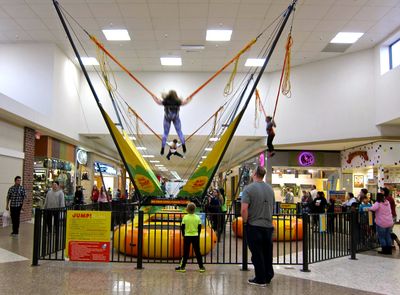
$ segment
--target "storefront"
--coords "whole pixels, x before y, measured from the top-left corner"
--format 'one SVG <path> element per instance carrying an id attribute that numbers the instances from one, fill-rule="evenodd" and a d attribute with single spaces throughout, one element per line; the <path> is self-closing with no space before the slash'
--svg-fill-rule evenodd
<path id="1" fill-rule="evenodd" d="M 313 184 L 316 185 L 317 189 L 326 193 L 330 190 L 336 190 L 340 188 L 340 152 L 318 151 L 280 151 L 270 160 L 272 167 L 268 171 L 271 175 L 266 175 L 266 179 L 270 177 L 275 194 L 276 201 L 283 201 L 284 197 L 290 188 L 295 197 L 294 202 L 299 202 L 303 191 L 310 191 Z M 250 183 L 252 173 L 259 164 L 267 168 L 267 160 L 265 152 L 249 158 L 238 167 L 232 169 L 226 173 L 227 177 L 227 187 L 230 193 L 237 191 L 239 192 L 243 190 L 244 186 Z M 235 193 L 237 198 L 239 193 Z"/>
<path id="2" fill-rule="evenodd" d="M 348 191 L 352 191 L 356 196 L 362 188 L 367 188 L 373 198 L 374 198 L 380 187 L 388 187 L 392 192 L 396 202 L 398 214 L 400 213 L 400 142 L 383 141 L 369 144 L 346 150 L 341 153 L 341 159 L 343 171 L 343 187 Z"/>
<path id="3" fill-rule="evenodd" d="M 61 189 L 64 191 L 65 199 L 67 205 L 72 203 L 75 189 L 75 146 L 72 145 L 47 136 L 41 136 L 36 139 L 35 144 L 34 172 L 33 177 L 33 207 L 43 207 L 47 191 L 50 188 L 53 181 L 58 181 Z"/>

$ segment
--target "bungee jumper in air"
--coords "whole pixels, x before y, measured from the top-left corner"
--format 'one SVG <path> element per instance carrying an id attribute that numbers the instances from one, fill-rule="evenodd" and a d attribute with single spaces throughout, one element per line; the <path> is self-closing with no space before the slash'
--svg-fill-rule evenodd
<path id="1" fill-rule="evenodd" d="M 177 139 L 173 139 L 173 141 L 171 142 L 167 142 L 167 144 L 169 147 L 169 151 L 166 157 L 169 161 L 171 159 L 169 158 L 173 155 L 177 156 L 181 158 L 185 158 L 182 154 L 177 151 L 177 149 L 182 145 L 180 144 L 179 144 Z"/>
<path id="2" fill-rule="evenodd" d="M 164 105 L 164 117 L 163 126 L 164 130 L 162 138 L 162 142 L 160 154 L 163 155 L 164 153 L 165 147 L 169 133 L 172 122 L 174 126 L 180 140 L 182 147 L 184 153 L 186 153 L 186 149 L 185 140 L 184 136 L 182 132 L 181 123 L 179 115 L 180 107 L 187 104 L 191 101 L 191 97 L 186 98 L 188 99 L 182 100 L 180 99 L 177 94 L 175 90 L 169 90 L 168 94 L 164 95 L 162 100 L 156 97 L 157 96 L 152 96 L 155 102 L 160 105 Z"/>

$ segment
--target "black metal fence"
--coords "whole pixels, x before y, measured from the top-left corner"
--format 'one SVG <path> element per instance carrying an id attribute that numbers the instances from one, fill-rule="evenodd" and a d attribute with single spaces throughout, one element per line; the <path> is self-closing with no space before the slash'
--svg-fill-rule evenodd
<path id="1" fill-rule="evenodd" d="M 308 264 L 350 255 L 354 259 L 357 252 L 377 247 L 374 227 L 369 224 L 368 219 L 363 213 L 359 213 L 333 213 L 319 215 L 311 214 L 273 214 L 274 234 L 273 263 L 285 265 L 302 265 L 303 271 L 308 271 Z M 116 204 L 103 210 L 112 210 L 112 219 L 110 239 L 111 243 L 110 261 L 136 263 L 137 268 L 142 268 L 143 263 L 178 263 L 183 253 L 183 240 L 180 228 L 181 213 L 145 213 L 136 210 L 135 204 Z M 236 214 L 205 213 L 201 215 L 203 222 L 203 227 L 200 237 L 200 247 L 205 264 L 241 264 L 244 270 L 250 262 L 250 254 L 247 247 L 243 225 L 240 218 Z M 66 229 L 66 211 L 71 209 L 78 210 L 99 210 L 98 204 L 73 208 L 53 209 L 47 210 L 35 209 L 35 221 L 33 265 L 37 265 L 39 260 L 64 260 Z M 195 259 L 191 258 L 187 263 L 196 263 Z"/>

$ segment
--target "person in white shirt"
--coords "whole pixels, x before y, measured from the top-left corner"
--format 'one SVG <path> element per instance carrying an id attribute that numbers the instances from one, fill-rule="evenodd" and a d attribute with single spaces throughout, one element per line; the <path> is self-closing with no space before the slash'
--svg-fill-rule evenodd
<path id="1" fill-rule="evenodd" d="M 165 157 L 169 160 L 172 155 L 175 155 L 179 157 L 183 158 L 185 157 L 176 150 L 182 145 L 180 143 L 179 145 L 177 139 L 175 139 L 171 142 L 169 142 L 167 143 L 170 148 L 167 156 Z"/>
<path id="2" fill-rule="evenodd" d="M 310 194 L 312 198 L 313 201 L 317 196 L 317 192 L 318 193 L 315 185 L 312 185 L 312 191 L 311 189 Z"/>

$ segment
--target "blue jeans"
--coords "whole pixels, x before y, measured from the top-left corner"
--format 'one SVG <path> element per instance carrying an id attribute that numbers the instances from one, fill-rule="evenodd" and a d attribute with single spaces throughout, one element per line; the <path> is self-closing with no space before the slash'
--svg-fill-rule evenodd
<path id="1" fill-rule="evenodd" d="M 163 124 L 164 130 L 162 138 L 162 147 L 164 148 L 166 144 L 167 138 L 168 137 L 171 125 L 171 121 L 173 123 L 178 136 L 182 144 L 185 144 L 185 140 L 181 127 L 181 122 L 179 117 L 179 113 L 171 115 L 168 118 L 165 114 Z"/>
<path id="2" fill-rule="evenodd" d="M 391 247 L 392 243 L 391 235 L 391 227 L 385 228 L 376 225 L 379 242 L 382 248 L 383 247 Z"/>
<path id="3" fill-rule="evenodd" d="M 273 253 L 273 246 L 272 237 L 274 228 L 269 228 L 254 226 L 247 224 L 245 229 L 246 231 L 248 246 L 251 252 L 252 256 L 251 260 L 254 266 L 255 272 L 255 281 L 260 284 L 269 283 L 274 276 L 274 272 L 272 263 Z"/>

